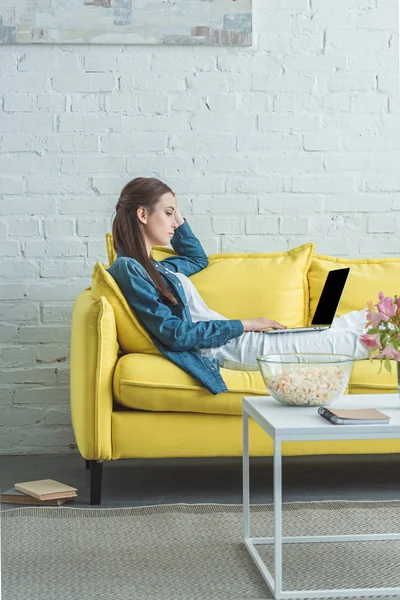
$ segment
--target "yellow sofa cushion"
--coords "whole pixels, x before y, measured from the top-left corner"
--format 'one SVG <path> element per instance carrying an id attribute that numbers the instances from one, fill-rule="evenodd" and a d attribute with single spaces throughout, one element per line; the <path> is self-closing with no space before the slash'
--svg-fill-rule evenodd
<path id="1" fill-rule="evenodd" d="M 156 348 L 147 332 L 142 326 L 131 309 L 115 280 L 106 270 L 117 258 L 116 252 L 113 243 L 112 232 L 106 233 L 106 245 L 108 260 L 108 264 L 104 265 L 99 262 L 96 263 L 92 274 L 92 295 L 96 300 L 102 296 L 106 297 L 113 308 L 115 315 L 117 326 L 118 339 L 121 349 L 124 353 L 137 352 L 147 354 L 152 354 L 161 355 L 160 351 Z M 171 255 L 176 255 L 173 249 L 159 246 L 155 246 L 152 250 L 151 254 L 154 259 L 159 261 Z"/>
<path id="2" fill-rule="evenodd" d="M 117 257 L 115 249 L 113 243 L 113 237 L 111 232 L 107 232 L 105 237 L 106 241 L 106 247 L 108 259 L 108 265 L 106 266 L 109 266 L 115 261 Z"/>
<path id="3" fill-rule="evenodd" d="M 192 376 L 163 356 L 152 356 L 136 353 L 132 353 L 121 357 L 116 366 L 113 381 L 113 391 L 115 400 L 128 408 L 152 411 L 159 411 L 190 412 L 235 415 L 241 414 L 241 404 L 242 396 L 246 394 L 268 395 L 260 371 L 240 371 L 221 368 L 221 374 L 230 392 L 213 396 Z"/>
<path id="4" fill-rule="evenodd" d="M 384 367 L 378 375 L 381 364 L 379 360 L 369 361 L 371 360 L 361 360 L 355 362 L 349 384 L 349 394 L 398 393 L 397 380 L 397 369 L 392 360 L 392 371 L 390 374 Z"/>
<path id="5" fill-rule="evenodd" d="M 290 327 L 303 325 L 308 321 L 309 297 L 307 274 L 315 249 L 315 243 L 307 243 L 288 251 L 273 253 L 246 253 L 214 254 L 209 256 L 209 263 L 206 268 L 190 277 L 205 302 L 210 308 L 231 319 L 246 319 L 263 316 L 281 322 Z M 97 298 L 102 294 L 106 295 L 110 303 L 117 308 L 116 318 L 120 343 L 125 352 L 155 353 L 150 350 L 152 342 L 132 312 L 127 313 L 129 306 L 123 298 L 118 286 L 100 263 L 96 263 L 93 275 L 93 295 Z M 159 261 L 176 254 L 173 249 L 156 245 L 152 250 L 152 257 Z M 106 237 L 109 260 L 111 264 L 115 258 L 112 236 L 109 232 Z"/>
<path id="6" fill-rule="evenodd" d="M 315 249 L 315 243 L 307 243 L 288 251 L 271 253 L 210 254 L 207 268 L 193 275 L 191 279 L 207 305 L 213 310 L 231 319 L 246 319 L 260 317 L 276 320 L 290 327 L 304 325 L 308 320 L 309 295 L 307 274 Z"/>
<path id="7" fill-rule="evenodd" d="M 140 352 L 146 354 L 161 354 L 154 344 L 149 335 L 135 316 L 116 282 L 112 276 L 108 273 L 100 262 L 96 262 L 92 275 L 92 284 L 91 288 L 92 294 L 95 299 L 100 299 L 102 296 L 106 298 L 113 308 L 117 329 L 117 335 L 120 346 L 124 353 L 135 352 Z"/>
<path id="8" fill-rule="evenodd" d="M 136 353 L 126 355 L 120 358 L 116 366 L 113 381 L 113 391 L 115 400 L 128 408 L 147 411 L 200 413 L 234 415 L 242 415 L 242 395 L 269 395 L 259 371 L 240 371 L 221 368 L 221 374 L 230 392 L 212 396 L 190 375 L 163 356 L 150 356 Z M 348 389 L 348 394 L 371 393 L 396 393 L 397 389 L 396 374 L 386 372 L 377 375 L 377 364 L 372 364 L 367 360 L 356 362 Z"/>
<path id="9" fill-rule="evenodd" d="M 339 258 L 324 255 L 314 254 L 308 273 L 308 278 L 310 294 L 310 303 L 309 322 L 310 324 L 327 275 L 330 270 L 350 267 L 350 272 L 337 312 L 338 317 L 351 311 L 365 309 L 368 300 L 373 300 L 374 303 L 378 302 L 378 291 L 383 291 L 386 296 L 393 296 L 400 293 L 400 258 L 369 258 L 361 259 Z"/>

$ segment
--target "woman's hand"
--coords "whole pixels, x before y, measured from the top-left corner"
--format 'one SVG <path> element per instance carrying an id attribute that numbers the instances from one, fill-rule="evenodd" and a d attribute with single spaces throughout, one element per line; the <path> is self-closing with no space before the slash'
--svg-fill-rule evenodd
<path id="1" fill-rule="evenodd" d="M 286 329 L 287 327 L 273 320 L 269 320 L 263 317 L 255 318 L 254 319 L 244 320 L 241 321 L 244 327 L 244 332 L 251 331 L 261 331 L 266 328 L 279 329 Z"/>
<path id="2" fill-rule="evenodd" d="M 175 218 L 175 220 L 177 223 L 177 225 L 178 227 L 184 223 L 184 219 L 180 213 L 178 208 L 177 208 L 174 214 Z"/>

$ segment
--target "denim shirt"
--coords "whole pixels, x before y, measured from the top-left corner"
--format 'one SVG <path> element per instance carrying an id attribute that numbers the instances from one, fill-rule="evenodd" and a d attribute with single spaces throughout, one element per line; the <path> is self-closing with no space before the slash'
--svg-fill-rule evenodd
<path id="1" fill-rule="evenodd" d="M 153 262 L 160 272 L 164 282 L 178 300 L 178 305 L 172 305 L 160 295 L 154 283 L 142 265 L 135 259 L 117 251 L 117 258 L 107 270 L 119 286 L 130 307 L 152 340 L 157 349 L 173 362 L 195 378 L 214 395 L 229 391 L 220 373 L 220 361 L 215 358 L 207 358 L 198 353 L 195 349 L 218 347 L 243 334 L 244 328 L 241 320 L 215 320 L 193 323 L 180 279 L 168 271 L 179 272 L 189 276 L 204 269 L 208 264 L 208 257 L 186 220 L 175 231 L 170 243 L 177 255 Z"/>

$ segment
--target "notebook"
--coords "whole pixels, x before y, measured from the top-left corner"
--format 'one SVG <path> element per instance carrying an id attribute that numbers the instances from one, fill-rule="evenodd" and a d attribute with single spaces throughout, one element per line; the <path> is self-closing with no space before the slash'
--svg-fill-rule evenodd
<path id="1" fill-rule="evenodd" d="M 51 479 L 45 479 L 43 480 L 39 480 L 17 483 L 13 486 L 16 490 L 42 500 L 47 500 L 59 498 L 72 497 L 77 495 L 77 488 L 75 488 Z"/>
<path id="2" fill-rule="evenodd" d="M 390 422 L 390 417 L 381 412 L 376 409 L 329 409 L 325 407 L 320 407 L 317 412 L 324 418 L 334 424 L 386 424 Z"/>

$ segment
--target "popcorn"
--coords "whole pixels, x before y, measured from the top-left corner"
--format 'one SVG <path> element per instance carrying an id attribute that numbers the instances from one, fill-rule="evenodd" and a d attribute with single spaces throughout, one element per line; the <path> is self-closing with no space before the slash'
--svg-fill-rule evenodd
<path id="1" fill-rule="evenodd" d="M 299 368 L 285 369 L 282 373 L 276 374 L 265 379 L 266 386 L 271 395 L 277 400 L 285 404 L 301 406 L 318 406 L 327 404 L 340 395 L 344 393 L 347 387 L 350 375 L 349 371 L 337 366 L 306 366 Z"/>

